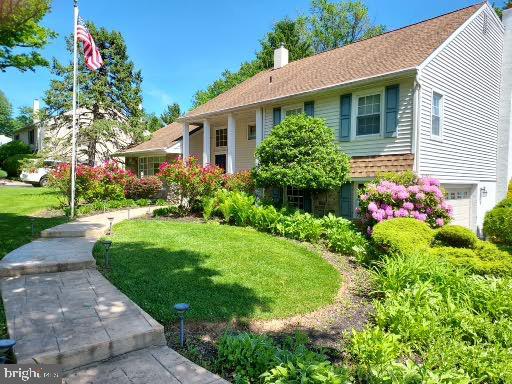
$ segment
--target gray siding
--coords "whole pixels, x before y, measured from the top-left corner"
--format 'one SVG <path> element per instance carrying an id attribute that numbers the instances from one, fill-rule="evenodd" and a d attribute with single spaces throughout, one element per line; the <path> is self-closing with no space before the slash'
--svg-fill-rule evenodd
<path id="1" fill-rule="evenodd" d="M 351 156 L 361 156 L 391 154 L 406 153 L 412 153 L 413 107 L 413 79 L 400 79 L 402 80 L 383 83 L 376 83 L 370 86 L 348 89 L 334 93 L 312 97 L 302 100 L 298 100 L 278 105 L 274 105 L 264 108 L 264 137 L 268 136 L 271 132 L 273 120 L 272 115 L 272 111 L 274 107 L 280 107 L 285 108 L 289 106 L 300 104 L 308 100 L 314 100 L 315 104 L 315 117 L 319 117 L 325 119 L 326 123 L 335 133 L 337 139 L 339 140 L 340 128 L 340 95 L 348 93 L 356 93 L 367 89 L 380 88 L 393 84 L 399 84 L 400 88 L 400 100 L 399 104 L 397 137 L 393 138 L 386 138 L 382 137 L 374 138 L 358 138 L 348 142 L 340 142 L 340 146 L 343 151 Z"/>
<path id="2" fill-rule="evenodd" d="M 489 9 L 484 8 L 484 13 L 478 15 L 442 50 L 420 72 L 421 92 L 419 170 L 422 175 L 432 175 L 438 177 L 443 181 L 454 180 L 466 181 L 485 180 L 491 181 L 496 179 L 496 157 L 502 45 L 503 41 L 503 32 Z M 431 108 L 433 90 L 443 94 L 444 110 L 443 131 L 441 141 L 431 137 Z M 485 17 L 487 21 L 487 32 L 483 33 Z"/>

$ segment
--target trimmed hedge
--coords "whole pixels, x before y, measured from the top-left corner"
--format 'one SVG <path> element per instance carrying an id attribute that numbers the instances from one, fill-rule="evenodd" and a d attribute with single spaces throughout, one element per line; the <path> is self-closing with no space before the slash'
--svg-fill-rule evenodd
<path id="1" fill-rule="evenodd" d="M 9 157 L 3 162 L 3 167 L 4 169 L 10 177 L 17 177 L 21 174 L 23 162 L 24 159 L 33 158 L 36 156 L 32 154 L 17 154 Z"/>
<path id="2" fill-rule="evenodd" d="M 503 243 L 508 245 L 512 245 L 512 208 L 495 208 L 485 214 L 484 227 L 483 225 L 484 232 L 490 239 L 492 241 L 498 243 Z"/>
<path id="3" fill-rule="evenodd" d="M 391 255 L 405 255 L 428 250 L 436 232 L 426 223 L 412 218 L 396 218 L 378 223 L 374 228 L 372 236 L 374 243 L 379 250 Z"/>
<path id="4" fill-rule="evenodd" d="M 450 225 L 441 228 L 437 231 L 434 238 L 440 245 L 458 248 L 465 248 L 474 249 L 479 241 L 475 233 L 469 229 L 461 226 L 455 225 Z"/>
<path id="5" fill-rule="evenodd" d="M 31 154 L 32 152 L 31 148 L 22 141 L 11 141 L 11 142 L 4 144 L 0 146 L 0 165 L 2 165 L 6 159 L 12 156 L 20 154 Z"/>

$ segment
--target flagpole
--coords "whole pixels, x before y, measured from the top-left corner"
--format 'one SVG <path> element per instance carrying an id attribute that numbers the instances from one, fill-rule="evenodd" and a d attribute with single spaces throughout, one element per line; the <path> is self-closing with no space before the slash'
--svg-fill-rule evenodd
<path id="1" fill-rule="evenodd" d="M 72 120 L 72 148 L 71 171 L 71 193 L 70 200 L 71 204 L 70 209 L 70 217 L 74 218 L 75 200 L 75 192 L 76 170 L 76 142 L 77 136 L 76 132 L 77 128 L 77 119 L 76 115 L 77 111 L 77 68 L 78 64 L 77 51 L 77 33 L 78 11 L 78 1 L 74 0 L 74 30 L 73 37 L 74 41 L 73 60 L 73 84 L 72 107 L 73 111 Z"/>

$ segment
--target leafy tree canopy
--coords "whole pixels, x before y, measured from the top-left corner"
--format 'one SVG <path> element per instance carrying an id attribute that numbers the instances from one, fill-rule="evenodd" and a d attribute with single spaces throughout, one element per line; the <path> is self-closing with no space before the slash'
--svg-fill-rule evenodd
<path id="1" fill-rule="evenodd" d="M 134 63 L 129 58 L 125 41 L 120 32 L 99 28 L 92 23 L 87 23 L 88 28 L 93 36 L 102 56 L 104 64 L 98 71 L 90 71 L 84 64 L 83 54 L 79 54 L 78 80 L 80 89 L 78 103 L 80 108 L 85 108 L 93 113 L 93 124 L 80 124 L 78 140 L 89 148 L 87 155 L 90 163 L 94 163 L 96 152 L 96 144 L 103 141 L 112 140 L 112 130 L 114 126 L 131 136 L 134 141 L 140 141 L 145 128 L 144 113 L 142 109 L 141 72 L 135 69 Z M 44 101 L 47 106 L 46 113 L 50 116 L 61 116 L 72 109 L 73 66 L 71 62 L 65 66 L 54 59 L 52 67 L 52 72 L 57 78 L 51 81 L 50 89 L 46 92 Z M 73 41 L 71 35 L 67 39 L 67 48 L 70 53 L 73 49 Z"/>
<path id="2" fill-rule="evenodd" d="M 338 188 L 349 180 L 350 165 L 348 156 L 340 151 L 332 131 L 326 124 L 323 119 L 309 117 L 303 114 L 290 116 L 273 128 L 270 135 L 266 138 L 256 150 L 255 156 L 258 161 L 254 173 L 254 177 L 257 184 L 264 187 L 273 186 L 285 187 L 289 186 L 301 189 L 316 190 L 325 190 Z"/>
<path id="3" fill-rule="evenodd" d="M 160 115 L 160 119 L 166 124 L 170 124 L 173 122 L 180 116 L 181 112 L 179 104 L 175 103 L 174 103 L 167 106 L 164 112 Z"/>
<path id="4" fill-rule="evenodd" d="M 368 14 L 368 9 L 362 0 L 345 0 L 330 2 L 326 0 L 312 0 L 311 15 L 307 16 L 301 16 L 294 20 L 286 18 L 275 23 L 272 29 L 260 42 L 260 48 L 256 53 L 256 58 L 251 61 L 242 63 L 238 71 L 224 71 L 221 76 L 204 90 L 197 91 L 193 99 L 193 109 L 239 84 L 258 73 L 273 66 L 273 51 L 283 43 L 289 51 L 289 57 L 290 61 L 298 60 L 326 50 L 336 48 L 363 39 L 375 36 L 383 32 L 386 28 L 381 25 L 373 25 Z"/>
<path id="5" fill-rule="evenodd" d="M 10 103 L 3 92 L 0 89 L 0 134 L 8 136 L 12 136 L 12 107 Z"/>
<path id="6" fill-rule="evenodd" d="M 33 70 L 38 66 L 48 66 L 48 62 L 37 50 L 42 48 L 47 45 L 50 39 L 57 37 L 55 33 L 49 29 L 39 25 L 44 16 L 50 11 L 51 0 L 0 0 L 0 71 L 4 71 L 10 67 L 16 68 L 21 71 Z"/>
<path id="7" fill-rule="evenodd" d="M 503 10 L 504 10 L 508 8 L 512 7 L 512 0 L 507 0 L 504 5 L 503 7 L 498 7 L 493 4 L 494 9 L 497 14 L 501 19 L 503 14 Z"/>
<path id="8" fill-rule="evenodd" d="M 164 122 L 161 118 L 160 118 L 154 114 L 147 114 L 145 117 L 146 130 L 150 132 L 154 132 L 163 127 L 165 123 Z"/>

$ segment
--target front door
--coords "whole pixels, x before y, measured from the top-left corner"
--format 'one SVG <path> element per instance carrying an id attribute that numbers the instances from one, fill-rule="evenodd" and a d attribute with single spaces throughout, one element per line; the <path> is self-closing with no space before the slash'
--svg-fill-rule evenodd
<path id="1" fill-rule="evenodd" d="M 216 155 L 215 156 L 215 165 L 223 169 L 225 173 L 226 169 L 226 154 L 218 154 Z"/>

